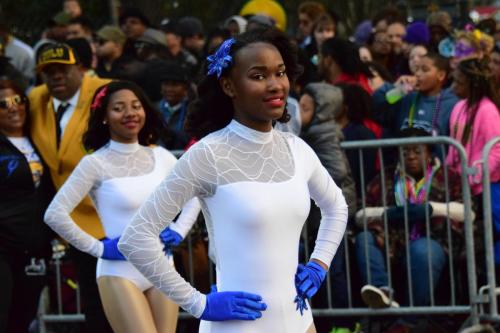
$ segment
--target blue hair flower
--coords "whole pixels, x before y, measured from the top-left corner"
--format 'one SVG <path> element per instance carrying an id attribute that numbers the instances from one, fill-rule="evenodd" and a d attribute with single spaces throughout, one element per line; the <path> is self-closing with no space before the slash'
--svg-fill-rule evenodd
<path id="1" fill-rule="evenodd" d="M 211 75 L 216 74 L 219 79 L 223 70 L 230 65 L 232 61 L 232 57 L 229 55 L 231 47 L 235 42 L 234 38 L 229 38 L 222 43 L 215 53 L 207 57 L 207 61 L 209 62 L 207 75 Z"/>

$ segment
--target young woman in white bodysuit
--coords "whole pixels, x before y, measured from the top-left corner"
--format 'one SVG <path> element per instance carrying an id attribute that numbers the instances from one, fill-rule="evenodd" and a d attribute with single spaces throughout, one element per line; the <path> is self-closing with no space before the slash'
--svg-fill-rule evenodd
<path id="1" fill-rule="evenodd" d="M 149 196 L 160 182 L 170 173 L 177 161 L 173 155 L 162 147 L 150 147 L 165 129 L 160 116 L 149 103 L 141 89 L 133 83 L 116 81 L 101 87 L 95 94 L 87 131 L 83 139 L 83 144 L 86 149 L 93 152 L 82 159 L 69 178 L 56 195 L 45 214 L 45 222 L 68 242 L 80 250 L 98 257 L 96 273 L 98 286 L 106 316 L 115 332 L 151 332 L 174 333 L 176 329 L 178 310 L 178 306 L 167 298 L 124 258 L 117 248 L 117 244 L 122 232 L 141 205 Z M 88 193 L 91 197 L 101 220 L 106 236 L 103 240 L 96 239 L 83 231 L 75 224 L 70 215 L 73 210 Z M 196 199 L 187 203 L 179 219 L 196 219 L 199 212 L 199 203 Z M 159 236 L 153 241 L 158 247 L 162 245 Z M 167 264 L 170 268 L 173 262 L 163 254 Z"/>
<path id="2" fill-rule="evenodd" d="M 201 319 L 200 332 L 234 333 L 269 332 L 300 333 L 315 332 L 311 310 L 306 301 L 318 290 L 344 233 L 347 220 L 347 206 L 341 192 L 310 147 L 295 135 L 273 130 L 273 121 L 287 121 L 288 116 L 285 109 L 290 83 L 300 71 L 296 61 L 295 50 L 286 36 L 276 30 L 254 30 L 225 41 L 213 56 L 208 58 L 208 73 L 198 88 L 199 98 L 191 107 L 185 128 L 201 140 L 183 155 L 172 172 L 148 199 L 125 230 L 119 243 L 119 249 L 138 270 L 169 297 L 194 316 Z M 212 252 L 217 271 L 217 290 L 207 295 L 202 294 L 185 281 L 168 265 L 156 241 L 161 231 L 165 229 L 183 205 L 193 197 L 199 197 L 206 221 Z M 310 208 L 311 197 L 321 209 L 322 219 L 313 253 L 307 265 L 298 264 L 298 251 L 300 234 Z"/>

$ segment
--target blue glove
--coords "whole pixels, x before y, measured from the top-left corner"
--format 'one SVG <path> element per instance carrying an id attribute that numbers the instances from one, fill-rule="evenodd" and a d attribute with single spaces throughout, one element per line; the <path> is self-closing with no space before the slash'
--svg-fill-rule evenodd
<path id="1" fill-rule="evenodd" d="M 311 261 L 305 265 L 299 264 L 295 277 L 295 284 L 297 291 L 298 295 L 304 297 L 311 298 L 318 290 L 326 276 L 326 270 L 321 266 L 313 261 Z"/>
<path id="2" fill-rule="evenodd" d="M 180 234 L 173 230 L 169 227 L 168 227 L 160 233 L 160 238 L 162 242 L 166 247 L 173 246 L 178 246 L 183 239 L 183 238 Z"/>
<path id="3" fill-rule="evenodd" d="M 120 237 L 117 237 L 113 239 L 103 238 L 102 242 L 104 246 L 104 250 L 102 255 L 101 258 L 111 260 L 127 260 L 119 250 L 117 246 Z"/>
<path id="4" fill-rule="evenodd" d="M 296 308 L 303 316 L 303 311 L 308 309 L 307 305 L 306 298 L 311 298 L 318 290 L 326 276 L 326 270 L 320 265 L 313 261 L 311 261 L 305 265 L 299 264 L 297 271 L 295 275 L 295 284 L 298 295 L 295 298 L 294 302 L 297 303 Z"/>
<path id="5" fill-rule="evenodd" d="M 262 302 L 262 297 L 258 295 L 244 292 L 229 292 L 212 292 L 207 295 L 205 309 L 200 318 L 200 319 L 208 321 L 246 320 L 254 320 L 262 316 L 261 311 L 266 310 L 267 306 L 266 304 Z"/>
<path id="6" fill-rule="evenodd" d="M 426 206 L 428 206 L 428 212 L 430 217 L 433 211 L 432 207 L 429 203 L 421 204 L 412 204 L 408 203 L 407 208 L 408 215 L 408 219 L 411 223 L 418 222 L 425 222 L 426 217 Z M 389 222 L 398 223 L 402 223 L 404 220 L 404 206 L 392 206 L 386 209 L 387 217 Z"/>
<path id="7" fill-rule="evenodd" d="M 164 251 L 166 255 L 172 255 L 172 248 L 175 246 L 179 245 L 180 243 L 183 239 L 181 235 L 168 227 L 160 233 L 160 239 L 164 245 L 163 251 Z"/>

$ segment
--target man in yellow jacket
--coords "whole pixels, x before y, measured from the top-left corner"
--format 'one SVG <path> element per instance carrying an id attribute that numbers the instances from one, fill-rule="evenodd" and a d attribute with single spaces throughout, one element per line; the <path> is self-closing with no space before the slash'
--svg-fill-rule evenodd
<path id="1" fill-rule="evenodd" d="M 72 49 L 64 44 L 49 44 L 43 48 L 37 59 L 37 69 L 45 83 L 34 88 L 29 95 L 31 114 L 31 134 L 35 144 L 38 148 L 49 168 L 52 179 L 56 188 L 60 188 L 86 153 L 82 144 L 82 136 L 86 130 L 93 96 L 96 90 L 109 81 L 85 75 Z M 112 331 L 104 327 L 107 323 L 102 310 L 95 280 L 96 258 L 72 248 L 71 252 L 76 265 L 80 286 L 86 307 L 84 311 L 89 329 L 96 332 Z M 99 239 L 104 238 L 104 232 L 96 212 L 88 196 L 73 212 L 72 216 L 75 222 L 86 232 Z"/>

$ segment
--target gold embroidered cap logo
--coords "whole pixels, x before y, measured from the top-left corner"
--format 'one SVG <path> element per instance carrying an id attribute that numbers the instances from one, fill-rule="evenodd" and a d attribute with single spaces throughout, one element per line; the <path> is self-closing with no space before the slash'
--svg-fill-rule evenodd
<path id="1" fill-rule="evenodd" d="M 77 63 L 75 55 L 72 49 L 68 46 L 64 44 L 52 44 L 45 47 L 43 51 L 40 54 L 37 60 L 37 70 L 41 71 L 46 65 L 54 63 L 65 64 L 75 64 Z"/>

